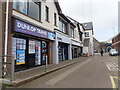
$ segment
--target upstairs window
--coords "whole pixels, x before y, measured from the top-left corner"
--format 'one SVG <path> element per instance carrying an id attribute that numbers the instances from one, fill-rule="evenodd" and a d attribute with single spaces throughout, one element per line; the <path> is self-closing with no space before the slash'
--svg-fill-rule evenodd
<path id="1" fill-rule="evenodd" d="M 54 15 L 54 25 L 57 26 L 57 16 L 55 12 Z"/>
<path id="2" fill-rule="evenodd" d="M 41 15 L 40 17 L 41 13 L 41 3 L 39 2 L 35 2 L 32 0 L 13 0 L 13 9 L 14 9 L 18 11 L 31 17 L 37 20 L 41 20 L 40 19 Z"/>
<path id="3" fill-rule="evenodd" d="M 73 37 L 74 37 L 74 28 L 72 27 L 70 27 L 70 36 Z"/>
<path id="4" fill-rule="evenodd" d="M 67 30 L 66 23 L 62 20 L 60 18 L 59 23 L 59 30 L 64 33 L 67 33 Z"/>
<path id="5" fill-rule="evenodd" d="M 89 32 L 85 32 L 85 37 L 89 37 Z"/>
<path id="6" fill-rule="evenodd" d="M 38 2 L 34 2 L 31 0 L 28 5 L 29 6 L 28 9 L 28 15 L 33 18 L 37 20 L 40 20 L 40 12 L 41 14 L 40 9 L 40 3 Z"/>
<path id="7" fill-rule="evenodd" d="M 89 47 L 89 45 L 90 39 L 84 39 L 84 47 Z"/>
<path id="8" fill-rule="evenodd" d="M 13 0 L 13 9 L 18 10 L 18 11 L 27 15 L 27 0 Z"/>
<path id="9" fill-rule="evenodd" d="M 48 21 L 49 21 L 49 9 L 46 5 L 46 16 L 45 20 Z"/>

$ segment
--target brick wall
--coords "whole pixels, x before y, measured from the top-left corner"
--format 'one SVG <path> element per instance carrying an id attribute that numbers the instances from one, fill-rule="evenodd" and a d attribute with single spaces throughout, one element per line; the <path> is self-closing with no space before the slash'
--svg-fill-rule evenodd
<path id="1" fill-rule="evenodd" d="M 0 0 L 0 57 L 2 54 L 2 21 L 1 23 L 2 20 L 2 16 L 1 18 L 2 14 L 2 2 Z"/>

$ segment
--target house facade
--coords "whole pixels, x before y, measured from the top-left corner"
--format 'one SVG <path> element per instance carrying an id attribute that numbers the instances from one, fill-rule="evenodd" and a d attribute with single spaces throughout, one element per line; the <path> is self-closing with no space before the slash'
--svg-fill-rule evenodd
<path id="1" fill-rule="evenodd" d="M 93 26 L 92 22 L 87 22 L 89 23 L 82 23 L 82 25 L 85 31 L 84 34 L 84 44 L 83 53 L 90 55 L 90 56 L 94 54 L 94 50 L 93 41 L 93 34 L 94 34 L 93 30 Z"/>
<path id="2" fill-rule="evenodd" d="M 76 58 L 82 56 L 83 50 L 83 32 L 84 32 L 82 27 L 80 23 L 79 22 L 75 20 L 70 17 L 67 16 L 67 17 L 75 26 L 75 27 L 74 29 L 71 25 L 70 27 L 70 31 L 69 36 L 71 37 L 71 41 L 72 49 L 71 48 L 72 54 L 72 58 Z"/>

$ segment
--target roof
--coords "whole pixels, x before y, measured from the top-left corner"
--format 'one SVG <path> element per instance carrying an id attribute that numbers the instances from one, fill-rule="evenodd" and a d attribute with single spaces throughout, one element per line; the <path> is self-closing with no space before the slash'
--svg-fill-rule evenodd
<path id="1" fill-rule="evenodd" d="M 58 0 L 54 0 L 55 5 L 58 11 L 58 14 L 69 23 L 71 24 L 69 25 L 72 25 L 75 29 L 76 26 L 63 14 L 60 6 Z"/>
<path id="2" fill-rule="evenodd" d="M 77 24 L 77 25 L 79 32 L 79 33 L 83 34 L 83 33 L 80 29 L 79 23 L 80 25 L 80 23 L 72 18 L 68 16 L 66 17 L 68 18 Z"/>
<path id="3" fill-rule="evenodd" d="M 54 0 L 55 5 L 58 11 L 58 13 L 62 13 L 61 7 L 60 6 L 58 0 Z"/>
<path id="4" fill-rule="evenodd" d="M 83 25 L 84 30 L 92 30 L 94 35 L 93 27 L 93 23 L 92 22 L 88 22 L 86 23 L 81 23 L 82 27 Z"/>
<path id="5" fill-rule="evenodd" d="M 92 22 L 87 22 L 89 23 L 82 23 L 84 29 L 87 30 L 92 30 L 93 28 Z"/>

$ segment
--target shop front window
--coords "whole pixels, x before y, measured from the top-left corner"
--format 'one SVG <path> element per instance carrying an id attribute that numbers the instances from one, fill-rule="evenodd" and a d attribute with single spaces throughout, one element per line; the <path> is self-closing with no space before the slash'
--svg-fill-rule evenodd
<path id="1" fill-rule="evenodd" d="M 26 67 L 25 68 L 26 62 L 25 60 L 26 56 L 25 52 L 26 50 L 26 40 L 24 39 L 17 38 L 13 37 L 12 42 L 12 55 L 14 56 L 15 64 L 15 68 L 16 66 L 15 71 L 19 71 L 21 69 L 25 69 Z"/>
<path id="2" fill-rule="evenodd" d="M 68 45 L 67 44 L 59 43 L 58 50 L 58 57 L 60 62 L 66 60 L 68 60 Z"/>
<path id="3" fill-rule="evenodd" d="M 35 51 L 36 55 L 35 53 L 35 57 L 36 61 L 35 59 L 35 65 L 41 65 L 41 42 L 37 41 L 36 42 Z"/>
<path id="4" fill-rule="evenodd" d="M 47 58 L 48 54 L 47 47 L 48 49 L 47 42 L 43 41 L 42 42 L 42 65 L 45 65 L 46 64 L 46 60 L 49 58 Z M 48 62 L 47 61 L 47 63 L 48 63 Z"/>
<path id="5" fill-rule="evenodd" d="M 57 48 L 59 48 L 58 53 L 60 63 L 63 59 L 63 50 L 61 45 L 59 43 L 59 47 Z"/>

